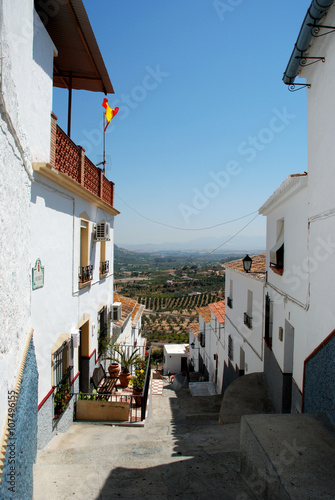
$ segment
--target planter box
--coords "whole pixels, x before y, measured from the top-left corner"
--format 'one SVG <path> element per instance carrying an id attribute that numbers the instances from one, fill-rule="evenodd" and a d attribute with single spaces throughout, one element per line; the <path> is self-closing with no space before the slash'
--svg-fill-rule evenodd
<path id="1" fill-rule="evenodd" d="M 101 421 L 128 421 L 129 417 L 129 403 L 107 402 L 103 401 L 78 400 L 76 406 L 76 420 Z"/>

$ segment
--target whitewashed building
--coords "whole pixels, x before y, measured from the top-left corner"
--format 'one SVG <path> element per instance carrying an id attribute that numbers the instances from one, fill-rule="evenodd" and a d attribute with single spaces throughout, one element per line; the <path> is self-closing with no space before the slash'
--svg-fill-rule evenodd
<path id="1" fill-rule="evenodd" d="M 189 336 L 189 370 L 198 372 L 203 379 L 213 382 L 217 393 L 221 393 L 222 389 L 224 360 L 224 333 L 225 301 L 219 301 L 197 309 L 199 316 L 198 322 L 194 322 L 190 325 Z"/>
<path id="2" fill-rule="evenodd" d="M 122 344 L 140 348 L 145 346 L 146 340 L 141 334 L 141 329 L 142 317 L 145 306 L 139 304 L 136 300 L 114 293 L 114 302 L 113 307 L 114 311 L 113 324 L 113 328 L 110 336 L 113 338 L 113 343 Z"/>
<path id="3" fill-rule="evenodd" d="M 288 197 L 281 206 L 275 207 L 274 193 L 260 210 L 268 217 L 269 230 L 267 247 L 269 294 L 278 299 L 278 307 L 273 303 L 272 352 L 269 357 L 275 357 L 272 364 L 288 375 L 288 382 L 284 376 L 283 384 L 289 388 L 289 377 L 292 370 L 292 391 L 287 393 L 286 411 L 326 412 L 335 423 L 335 377 L 333 367 L 335 356 L 334 263 L 333 256 L 335 249 L 334 222 L 335 218 L 333 160 L 335 152 L 333 117 L 335 109 L 335 98 L 332 91 L 335 69 L 335 40 L 330 27 L 335 24 L 335 7 L 332 0 L 312 0 L 301 27 L 282 81 L 292 90 L 297 90 L 299 85 L 306 86 L 307 104 L 308 174 L 286 180 L 280 198 Z M 271 267 L 273 245 L 278 233 L 277 218 L 284 218 L 284 243 L 283 276 L 273 274 Z M 275 401 L 279 402 L 280 396 L 277 389 Z M 296 81 L 297 76 L 306 79 Z M 294 195 L 289 199 L 290 190 Z M 269 384 L 274 388 L 276 383 Z"/>
<path id="4" fill-rule="evenodd" d="M 307 222 L 308 178 L 307 173 L 289 176 L 264 204 L 258 211 L 267 217 L 267 280 L 265 288 L 264 333 L 265 340 L 264 353 L 264 376 L 276 411 L 281 412 L 301 411 L 301 400 L 303 377 L 303 366 L 306 353 L 305 348 L 307 321 L 307 312 L 309 308 L 309 286 L 307 277 L 304 273 L 303 269 L 308 267 L 308 227 Z"/>
<path id="5" fill-rule="evenodd" d="M 67 134 L 57 124 L 57 117 L 51 113 L 53 86 L 67 88 L 71 97 L 73 88 L 104 93 L 113 93 L 113 89 L 84 7 L 80 0 L 72 4 L 62 3 L 52 16 L 45 15 L 44 2 L 39 2 L 38 14 L 45 24 L 41 29 L 50 45 L 49 55 L 42 51 L 49 64 L 49 78 L 44 80 L 45 102 L 38 103 L 45 113 L 42 120 L 45 139 L 45 157 L 33 161 L 34 181 L 31 191 L 31 236 L 30 255 L 32 266 L 32 284 L 31 307 L 39 378 L 38 401 L 38 448 L 44 447 L 56 432 L 67 430 L 73 418 L 74 404 L 66 399 L 69 393 L 90 392 L 92 372 L 100 361 L 104 341 L 108 339 L 113 305 L 113 244 L 114 217 L 119 213 L 114 207 L 114 184 L 106 178 L 102 169 L 94 165 L 85 155 L 85 150 L 70 139 L 71 122 L 69 118 Z M 71 99 L 69 99 L 69 117 L 71 113 Z"/>
<path id="6" fill-rule="evenodd" d="M 208 337 L 210 333 L 211 309 L 207 306 L 196 308 L 199 315 L 198 328 L 193 325 L 189 332 L 189 340 L 190 344 L 189 355 L 189 360 L 191 364 L 191 368 L 190 369 L 200 373 L 205 379 L 208 379 L 209 375 L 208 367 L 209 363 L 208 353 L 206 351 L 206 339 L 208 342 Z"/>
<path id="7" fill-rule="evenodd" d="M 224 390 L 234 380 L 241 375 L 263 371 L 263 325 L 264 305 L 263 294 L 265 279 L 265 254 L 260 254 L 251 257 L 251 268 L 247 273 L 244 269 L 243 260 L 232 261 L 224 264 L 226 275 L 226 286 L 225 295 L 226 299 L 225 320 L 224 378 L 223 383 Z"/>
<path id="8" fill-rule="evenodd" d="M 168 375 L 169 373 L 172 375 L 178 374 L 183 372 L 187 373 L 188 349 L 188 344 L 164 344 L 163 348 L 164 364 L 164 375 Z"/>
<path id="9" fill-rule="evenodd" d="M 223 393 L 224 363 L 225 339 L 225 301 L 223 300 L 208 305 L 211 313 L 210 328 L 210 335 L 207 336 L 209 342 L 207 342 L 206 348 L 208 355 L 209 365 L 208 369 L 209 373 L 209 381 L 212 381 L 215 387 L 217 394 Z"/>
<path id="10" fill-rule="evenodd" d="M 48 161 L 50 150 L 50 121 L 52 86 L 52 65 L 54 46 L 34 9 L 32 0 L 1 0 L 0 5 L 0 196 L 0 217 L 1 221 L 0 244 L 1 249 L 0 270 L 1 275 L 0 302 L 1 327 L 0 334 L 0 482 L 0 498 L 24 498 L 32 495 L 32 470 L 36 454 L 38 378 L 35 353 L 33 325 L 31 317 L 30 205 L 30 191 L 33 178 L 32 161 Z"/>
<path id="11" fill-rule="evenodd" d="M 114 92 L 82 1 L 56 3 L 58 8 L 51 11 L 49 1 L 3 0 L 0 4 L 1 77 L 0 82 L 1 139 L 0 144 L 1 185 L 2 255 L 10 256 L 11 262 L 1 259 L 2 276 L 7 282 L 4 292 L 0 291 L 1 311 L 4 320 L 0 336 L 4 356 L 0 358 L 1 391 L 0 417 L 4 430 L 1 443 L 0 464 L 6 478 L 9 468 L 5 443 L 8 439 L 7 392 L 15 389 L 17 402 L 15 413 L 20 435 L 16 442 L 16 498 L 23 498 L 32 492 L 32 467 L 37 447 L 43 447 L 57 431 L 66 430 L 72 419 L 73 404 L 66 402 L 61 415 L 55 415 L 57 399 L 63 388 L 65 394 L 81 390 L 86 393 L 90 388 L 90 376 L 99 358 L 102 342 L 108 336 L 113 297 L 113 237 L 114 217 L 119 213 L 114 207 L 114 185 L 85 155 L 85 151 L 70 140 L 71 119 L 66 133 L 57 126 L 57 118 L 52 113 L 53 87 L 68 88 L 70 118 L 72 89 L 101 92 L 102 100 L 104 94 Z M 6 497 L 6 490 L 0 489 L 0 497 Z"/>

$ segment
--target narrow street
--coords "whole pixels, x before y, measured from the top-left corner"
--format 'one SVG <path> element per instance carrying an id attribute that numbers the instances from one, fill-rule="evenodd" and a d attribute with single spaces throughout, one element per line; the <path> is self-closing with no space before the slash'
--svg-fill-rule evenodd
<path id="1" fill-rule="evenodd" d="M 176 498 L 187 499 L 207 499 L 213 497 L 225 499 L 244 500 L 255 498 L 239 475 L 239 450 L 240 424 L 217 425 L 221 400 L 221 396 L 205 397 L 192 397 L 188 389 L 174 390 L 165 379 L 162 394 L 152 395 L 148 413 L 148 423 L 143 427 L 128 427 L 98 424 L 74 423 L 66 434 L 58 434 L 43 451 L 39 451 L 34 473 L 34 500 L 55 499 L 93 499 L 100 500 L 116 498 L 125 499 L 149 499 L 164 500 Z"/>

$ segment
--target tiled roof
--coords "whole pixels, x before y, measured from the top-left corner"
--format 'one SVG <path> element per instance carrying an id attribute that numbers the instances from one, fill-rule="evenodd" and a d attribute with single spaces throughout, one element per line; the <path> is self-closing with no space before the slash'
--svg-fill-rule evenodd
<path id="1" fill-rule="evenodd" d="M 189 327 L 192 332 L 195 336 L 197 338 L 198 338 L 199 328 L 199 323 L 197 322 L 192 322 Z"/>
<path id="2" fill-rule="evenodd" d="M 211 318 L 211 311 L 209 307 L 207 306 L 202 307 L 196 308 L 197 311 L 202 317 L 206 323 L 210 322 Z"/>
<path id="3" fill-rule="evenodd" d="M 121 320 L 116 321 L 113 323 L 117 325 L 121 327 L 130 314 L 132 314 L 137 304 L 137 301 L 133 299 L 114 293 L 114 302 L 121 302 L 122 306 Z"/>
<path id="4" fill-rule="evenodd" d="M 221 301 L 220 301 L 210 304 L 209 303 L 209 307 L 214 314 L 217 319 L 218 319 L 219 323 L 224 323 L 225 321 L 225 300 Z"/>
<path id="5" fill-rule="evenodd" d="M 247 274 L 258 278 L 264 278 L 266 270 L 266 254 L 262 253 L 254 256 L 251 256 L 252 262 L 251 270 Z M 243 263 L 242 259 L 241 259 L 225 263 L 223 267 L 228 268 L 242 272 L 246 274 L 243 267 Z"/>
<path id="6" fill-rule="evenodd" d="M 145 305 L 141 305 L 137 303 L 132 313 L 132 322 L 135 324 L 137 324 L 142 315 L 145 308 Z"/>

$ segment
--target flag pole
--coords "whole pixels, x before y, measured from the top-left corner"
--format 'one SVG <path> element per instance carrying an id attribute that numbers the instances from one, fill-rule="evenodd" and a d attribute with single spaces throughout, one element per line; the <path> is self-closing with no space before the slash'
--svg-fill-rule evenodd
<path id="1" fill-rule="evenodd" d="M 104 126 L 103 138 L 103 172 L 105 175 L 105 163 L 106 165 L 105 154 L 105 128 Z M 103 125 L 105 125 L 105 118 L 104 120 Z M 105 113 L 104 116 L 105 117 Z"/>
<path id="2" fill-rule="evenodd" d="M 103 161 L 97 164 L 96 166 L 97 166 L 103 165 L 103 172 L 105 175 L 105 166 L 106 162 L 105 157 L 105 117 L 106 119 L 104 112 L 103 114 Z"/>

